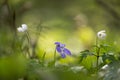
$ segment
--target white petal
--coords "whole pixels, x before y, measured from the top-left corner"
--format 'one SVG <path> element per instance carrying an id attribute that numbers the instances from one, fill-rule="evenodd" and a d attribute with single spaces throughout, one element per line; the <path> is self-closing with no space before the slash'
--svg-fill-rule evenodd
<path id="1" fill-rule="evenodd" d="M 109 66 L 107 64 L 105 65 L 100 69 L 103 69 L 104 70 L 108 68 Z"/>
<path id="2" fill-rule="evenodd" d="M 105 33 L 107 31 L 104 30 L 102 30 L 98 32 L 97 35 L 102 34 L 100 33 Z"/>
<path id="3" fill-rule="evenodd" d="M 27 29 L 27 25 L 26 24 L 22 24 L 22 28 L 25 32 Z"/>
<path id="4" fill-rule="evenodd" d="M 20 27 L 17 28 L 18 32 L 24 32 L 24 30 Z"/>
<path id="5" fill-rule="evenodd" d="M 100 38 L 103 39 L 107 36 L 106 35 L 105 33 L 101 33 L 101 34 Z"/>
<path id="6" fill-rule="evenodd" d="M 97 33 L 97 37 L 100 39 L 105 39 L 106 35 L 105 31 L 106 32 L 105 30 L 102 30 Z"/>

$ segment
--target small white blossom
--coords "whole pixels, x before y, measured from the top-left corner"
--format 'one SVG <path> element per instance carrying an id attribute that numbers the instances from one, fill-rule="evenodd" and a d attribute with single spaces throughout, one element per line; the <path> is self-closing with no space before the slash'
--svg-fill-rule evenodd
<path id="1" fill-rule="evenodd" d="M 100 39 L 105 39 L 106 35 L 106 31 L 104 30 L 102 30 L 97 33 L 97 37 Z"/>
<path id="2" fill-rule="evenodd" d="M 17 28 L 18 32 L 24 32 L 24 30 L 20 27 Z"/>
<path id="3" fill-rule="evenodd" d="M 27 25 L 26 24 L 22 24 L 22 26 L 17 28 L 18 32 L 25 32 L 27 29 Z"/>
<path id="4" fill-rule="evenodd" d="M 26 24 L 22 24 L 22 28 L 25 32 L 27 29 L 27 25 Z"/>
<path id="5" fill-rule="evenodd" d="M 105 65 L 100 69 L 105 70 L 109 67 L 109 66 L 107 64 Z"/>

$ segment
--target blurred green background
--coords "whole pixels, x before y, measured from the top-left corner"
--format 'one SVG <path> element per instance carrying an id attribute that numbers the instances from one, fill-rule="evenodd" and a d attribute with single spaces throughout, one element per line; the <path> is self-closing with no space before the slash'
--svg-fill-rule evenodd
<path id="1" fill-rule="evenodd" d="M 120 37 L 119 38 L 120 31 L 119 33 L 120 27 L 120 0 L 0 0 L 0 79 L 3 80 L 17 80 L 22 77 L 30 73 L 27 73 L 28 63 L 32 63 L 21 54 L 26 54 L 26 51 L 21 51 L 21 47 L 26 47 L 28 44 L 25 39 L 23 33 L 21 33 L 17 32 L 17 28 L 23 24 L 27 24 L 28 26 L 28 31 L 30 35 L 32 48 L 30 48 L 31 52 L 36 54 L 40 61 L 43 56 L 44 52 L 45 54 L 46 52 L 45 61 L 46 64 L 53 60 L 53 55 L 55 48 L 54 42 L 58 41 L 66 44 L 66 46 L 72 53 L 75 56 L 79 55 L 81 50 L 87 49 L 91 49 L 91 48 L 95 43 L 96 33 L 101 30 L 106 30 L 107 34 L 107 38 L 105 41 L 106 43 L 113 44 L 115 45 L 116 51 L 119 51 Z M 77 64 L 77 59 L 73 57 L 68 57 L 64 59 L 59 59 L 58 64 L 64 64 L 62 65 L 70 64 L 74 65 Z M 92 78 L 86 77 L 88 78 L 82 77 L 87 75 L 80 73 L 83 80 L 93 80 Z M 26 80 L 40 80 L 31 77 L 30 79 L 23 79 Z M 73 75 L 74 74 L 69 72 L 65 72 L 65 74 L 71 73 L 70 74 L 66 76 Z M 43 75 L 40 71 L 38 75 Z M 35 76 L 37 76 L 34 74 L 29 74 Z M 57 70 L 56 69 L 54 73 L 57 72 Z M 78 77 L 78 75 L 77 75 L 73 77 Z M 63 73 L 61 72 L 58 71 L 58 73 Z M 78 79 L 76 78 L 76 80 L 80 80 Z M 59 54 L 56 55 L 59 56 Z M 89 61 L 88 64 L 89 66 Z M 45 74 L 46 76 L 46 71 Z M 47 80 L 49 79 L 44 79 Z M 72 80 L 74 79 L 69 79 Z"/>

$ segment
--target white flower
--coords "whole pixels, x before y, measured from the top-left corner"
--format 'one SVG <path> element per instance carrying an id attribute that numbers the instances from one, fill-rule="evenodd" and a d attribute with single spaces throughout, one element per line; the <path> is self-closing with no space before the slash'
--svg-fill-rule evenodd
<path id="1" fill-rule="evenodd" d="M 22 26 L 17 28 L 18 32 L 25 32 L 27 29 L 27 25 L 26 24 L 22 24 Z"/>
<path id="2" fill-rule="evenodd" d="M 24 32 L 24 30 L 20 27 L 17 28 L 18 32 Z"/>
<path id="3" fill-rule="evenodd" d="M 105 65 L 100 69 L 105 70 L 109 67 L 109 66 L 107 64 Z"/>
<path id="4" fill-rule="evenodd" d="M 97 37 L 100 39 L 105 39 L 106 35 L 106 31 L 104 30 L 102 30 L 97 33 Z"/>
<path id="5" fill-rule="evenodd" d="M 22 28 L 25 32 L 27 29 L 27 25 L 26 24 L 22 24 Z"/>

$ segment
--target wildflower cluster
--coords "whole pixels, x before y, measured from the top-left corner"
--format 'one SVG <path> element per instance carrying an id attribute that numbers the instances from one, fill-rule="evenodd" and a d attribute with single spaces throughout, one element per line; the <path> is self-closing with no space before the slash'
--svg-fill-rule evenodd
<path id="1" fill-rule="evenodd" d="M 107 49 L 107 46 L 106 45 L 104 45 L 104 43 L 101 44 L 101 43 L 99 43 L 101 40 L 105 40 L 106 37 L 107 35 L 105 30 L 101 30 L 101 31 L 97 32 L 97 34 L 96 34 L 96 44 L 92 52 L 92 50 L 90 51 L 90 50 L 85 50 L 80 52 L 81 54 L 80 54 L 80 57 L 79 57 L 80 61 L 79 61 L 80 63 L 83 62 L 83 64 L 86 64 L 87 62 L 90 63 L 90 66 L 89 69 L 92 69 L 93 68 L 93 66 L 95 67 L 95 71 L 98 72 L 101 75 L 102 74 L 102 75 L 105 75 L 105 74 L 103 74 L 104 72 L 102 72 L 100 73 L 100 70 L 102 70 L 105 71 L 108 70 L 110 68 L 109 62 L 112 62 L 114 60 L 115 61 L 116 59 L 115 59 L 114 55 L 109 54 L 109 52 L 107 52 L 107 50 L 104 49 Z M 70 50 L 66 48 L 66 45 L 61 43 L 61 42 L 55 42 L 54 44 L 55 44 L 55 53 L 54 53 L 54 65 L 56 67 L 56 61 L 57 59 L 56 59 L 56 52 L 58 52 L 62 58 L 66 58 L 67 56 L 71 56 L 72 54 Z M 31 40 L 29 36 L 29 34 L 27 30 L 28 29 L 28 26 L 26 24 L 23 24 L 21 25 L 22 26 L 17 28 L 17 30 L 18 32 L 25 32 L 25 35 L 27 36 L 28 42 L 30 44 L 31 41 L 30 41 Z M 78 66 L 71 67 L 70 70 L 72 70 L 75 73 L 82 71 L 83 70 L 86 71 L 86 69 L 88 69 L 88 68 L 85 69 L 86 66 L 85 65 L 78 65 Z M 36 57 L 33 57 L 34 54 L 30 53 L 30 50 L 29 50 L 31 48 L 32 45 L 28 46 L 28 49 L 25 50 L 28 52 L 28 58 L 32 59 Z M 44 62 L 45 62 L 44 59 L 46 55 L 46 52 L 44 53 L 44 55 L 43 55 L 43 60 L 40 62 L 43 68 L 44 67 Z M 92 56 L 94 58 L 95 61 L 93 61 L 91 60 L 92 62 L 90 63 L 89 61 L 90 61 L 90 59 L 93 59 L 91 58 L 89 59 L 88 56 Z M 35 59 L 37 61 L 37 64 L 39 62 L 39 59 L 38 58 Z M 92 62 L 95 62 L 95 64 L 94 65 L 91 65 Z M 85 60 L 85 58 L 88 58 L 88 60 L 86 59 L 86 62 L 82 60 Z M 53 67 L 53 62 L 51 63 Z M 102 62 L 100 62 L 100 58 Z M 76 56 L 73 56 L 73 57 L 76 57 Z M 104 52 L 102 50 L 104 50 Z M 107 61 L 109 61 L 107 62 Z M 103 41 L 104 42 L 104 41 Z M 93 56 L 94 56 L 94 57 Z M 92 66 L 92 67 L 91 66 Z M 119 69 L 118 69 L 119 70 Z M 89 70 L 88 71 L 89 71 Z M 111 74 L 110 75 L 111 75 Z"/>

